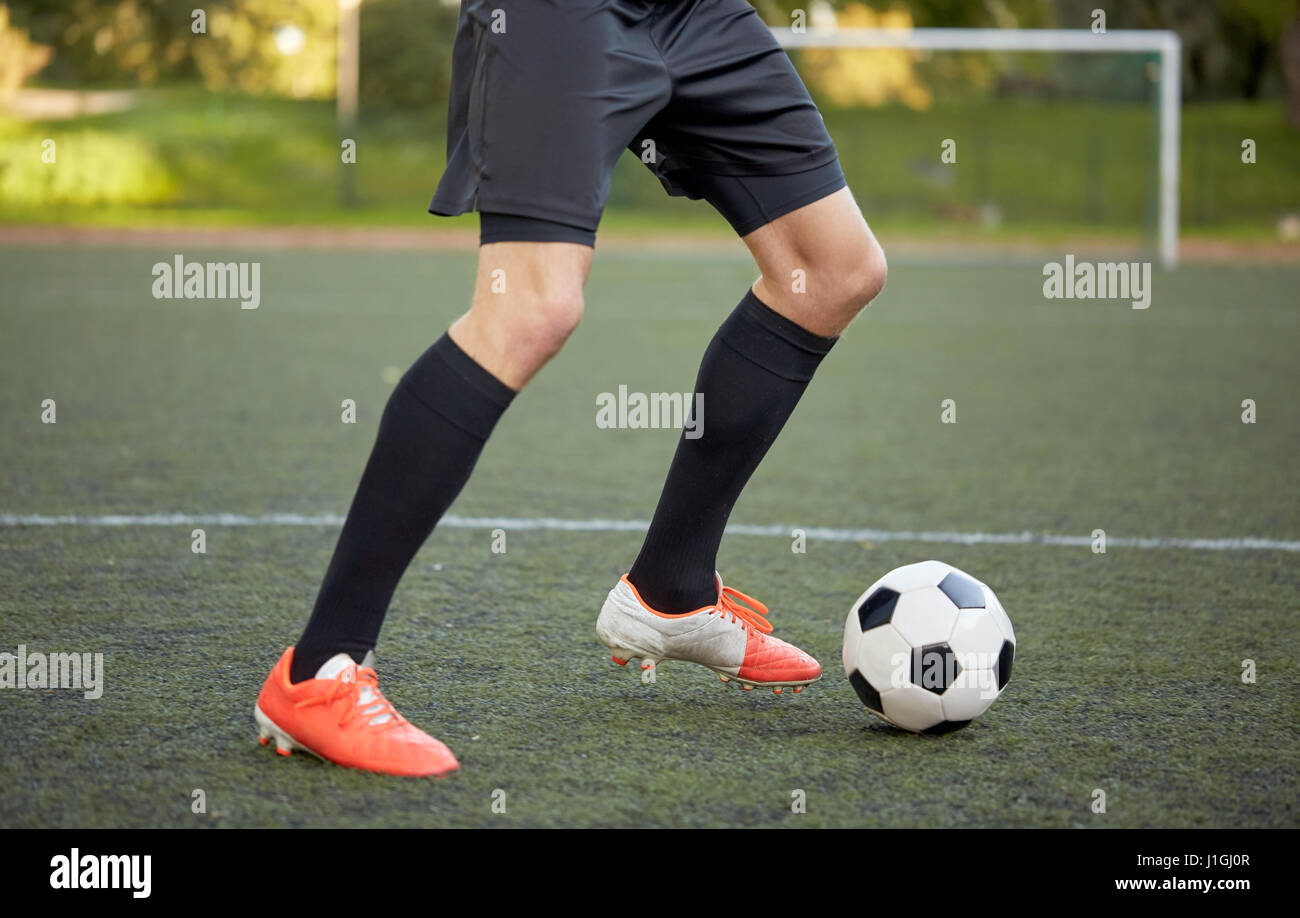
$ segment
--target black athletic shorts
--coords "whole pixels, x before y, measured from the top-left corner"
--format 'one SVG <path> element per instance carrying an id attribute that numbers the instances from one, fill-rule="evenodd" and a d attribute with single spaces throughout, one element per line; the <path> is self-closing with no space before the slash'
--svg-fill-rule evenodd
<path id="1" fill-rule="evenodd" d="M 741 236 L 846 185 L 825 124 L 785 52 L 746 0 L 463 0 L 454 47 L 448 126 L 448 162 L 429 209 L 433 214 L 454 215 L 476 210 L 483 214 L 483 241 L 543 240 L 593 243 L 617 158 L 626 148 L 643 161 L 672 195 L 708 199 Z"/>

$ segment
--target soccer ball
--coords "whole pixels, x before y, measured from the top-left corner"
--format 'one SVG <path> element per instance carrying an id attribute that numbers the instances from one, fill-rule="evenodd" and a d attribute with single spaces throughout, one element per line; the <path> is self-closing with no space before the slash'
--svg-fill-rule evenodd
<path id="1" fill-rule="evenodd" d="M 945 733 L 968 725 L 995 701 L 1009 681 L 1016 639 L 1009 619 L 992 589 L 964 572 L 942 562 L 931 560 L 896 568 L 870 586 L 853 604 L 846 620 L 842 658 L 846 674 L 865 707 L 894 725 L 912 732 Z"/>

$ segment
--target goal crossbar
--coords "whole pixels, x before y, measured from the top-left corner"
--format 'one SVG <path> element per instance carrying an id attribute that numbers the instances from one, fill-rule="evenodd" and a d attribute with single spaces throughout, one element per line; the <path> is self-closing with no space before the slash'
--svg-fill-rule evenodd
<path id="1" fill-rule="evenodd" d="M 1158 54 L 1160 63 L 1159 128 L 1159 250 L 1162 264 L 1168 269 L 1177 266 L 1178 258 L 1180 105 L 1181 101 L 1181 42 L 1176 32 L 1155 30 L 1120 30 L 1096 33 L 1080 29 L 1015 29 L 941 28 L 896 29 L 848 28 L 795 30 L 787 27 L 771 29 L 785 48 L 893 48 L 952 51 L 1002 51 L 1107 53 L 1112 52 L 1145 52 Z"/>

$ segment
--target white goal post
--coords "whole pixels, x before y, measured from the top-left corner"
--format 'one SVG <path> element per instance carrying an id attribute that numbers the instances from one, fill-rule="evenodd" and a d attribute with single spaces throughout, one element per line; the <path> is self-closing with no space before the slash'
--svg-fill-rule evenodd
<path id="1" fill-rule="evenodd" d="M 785 48 L 893 48 L 952 51 L 1105 52 L 1155 52 L 1160 58 L 1159 130 L 1159 250 L 1162 264 L 1167 268 L 1177 267 L 1178 253 L 1181 73 L 1181 42 L 1175 31 L 1123 30 L 1095 33 L 1090 30 L 1038 29 L 920 28 L 916 29 L 812 28 L 797 31 L 788 27 L 771 29 Z"/>

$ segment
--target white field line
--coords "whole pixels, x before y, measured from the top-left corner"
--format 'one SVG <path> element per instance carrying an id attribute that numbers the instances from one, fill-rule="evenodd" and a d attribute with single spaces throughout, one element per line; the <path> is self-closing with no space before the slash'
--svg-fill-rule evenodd
<path id="1" fill-rule="evenodd" d="M 340 527 L 345 519 L 341 515 L 279 513 L 252 515 L 223 513 L 209 514 L 163 514 L 52 515 L 0 513 L 0 527 L 49 526 L 99 527 L 178 526 L 252 527 L 279 526 Z M 1005 533 L 800 527 L 808 539 L 832 542 L 912 542 L 942 544 L 1026 544 L 1089 548 L 1094 540 L 1089 536 L 1019 532 Z M 649 521 L 631 520 L 493 517 L 467 517 L 447 515 L 438 526 L 455 529 L 504 529 L 508 531 L 615 532 L 641 532 L 647 530 Z M 1282 540 L 1254 537 L 1212 538 L 1137 537 L 1106 536 L 1106 547 L 1141 548 L 1164 548 L 1213 551 L 1273 551 L 1300 552 L 1300 540 Z M 727 526 L 727 534 L 792 539 L 794 527 L 782 525 L 754 525 L 734 524 Z"/>

